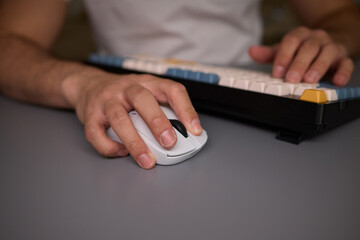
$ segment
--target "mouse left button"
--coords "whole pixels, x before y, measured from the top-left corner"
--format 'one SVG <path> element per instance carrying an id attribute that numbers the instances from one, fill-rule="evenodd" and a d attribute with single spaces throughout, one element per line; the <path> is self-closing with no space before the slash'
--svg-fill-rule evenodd
<path id="1" fill-rule="evenodd" d="M 175 119 L 169 119 L 170 122 L 174 128 L 186 138 L 188 137 L 188 135 L 187 131 L 185 127 L 179 120 Z"/>

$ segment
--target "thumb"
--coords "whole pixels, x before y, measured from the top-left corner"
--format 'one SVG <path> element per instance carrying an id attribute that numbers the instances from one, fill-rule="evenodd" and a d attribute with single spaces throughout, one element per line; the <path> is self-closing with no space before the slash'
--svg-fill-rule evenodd
<path id="1" fill-rule="evenodd" d="M 253 60 L 259 63 L 268 63 L 273 62 L 274 59 L 278 50 L 278 43 L 277 45 L 271 46 L 251 46 L 249 49 L 249 54 Z"/>

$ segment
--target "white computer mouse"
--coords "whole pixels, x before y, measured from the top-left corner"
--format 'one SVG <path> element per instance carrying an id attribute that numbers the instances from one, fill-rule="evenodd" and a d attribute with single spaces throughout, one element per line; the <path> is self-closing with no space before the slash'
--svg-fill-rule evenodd
<path id="1" fill-rule="evenodd" d="M 187 131 L 182 123 L 178 119 L 176 115 L 170 107 L 161 106 L 161 108 L 172 124 L 175 130 L 177 137 L 177 141 L 175 146 L 171 149 L 165 149 L 160 145 L 152 134 L 150 130 L 139 114 L 135 111 L 128 112 L 133 123 L 139 134 L 143 140 L 147 145 L 156 158 L 156 163 L 162 165 L 171 165 L 179 163 L 188 159 L 193 156 L 200 151 L 207 141 L 208 137 L 205 129 L 200 136 L 193 135 Z M 121 143 L 121 141 L 115 133 L 111 127 L 107 131 L 107 135 L 112 139 Z"/>

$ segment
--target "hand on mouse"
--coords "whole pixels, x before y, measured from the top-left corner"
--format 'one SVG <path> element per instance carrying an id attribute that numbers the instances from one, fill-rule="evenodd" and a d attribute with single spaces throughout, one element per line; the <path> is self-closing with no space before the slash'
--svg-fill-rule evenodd
<path id="1" fill-rule="evenodd" d="M 249 54 L 256 62 L 263 63 L 268 63 L 273 62 L 273 76 L 279 78 L 285 78 L 285 81 L 296 83 L 303 81 L 309 83 L 317 83 L 325 74 L 330 68 L 334 68 L 335 72 L 332 80 L 335 85 L 342 86 L 346 85 L 349 81 L 354 68 L 354 63 L 348 56 L 345 46 L 334 41 L 327 32 L 320 30 L 314 30 L 303 27 L 298 27 L 286 35 L 284 37 L 280 43 L 272 47 L 262 46 L 252 46 L 249 50 Z"/>
<path id="2" fill-rule="evenodd" d="M 167 149 L 172 148 L 176 142 L 176 134 L 171 124 L 160 108 L 158 102 L 169 104 L 188 131 L 195 135 L 201 135 L 202 129 L 198 116 L 192 105 L 186 90 L 184 86 L 179 83 L 170 80 L 158 78 L 150 75 L 117 75 L 98 71 L 92 74 L 85 73 L 80 79 L 70 79 L 68 87 L 73 86 L 69 92 L 71 101 L 74 105 L 78 117 L 85 127 L 86 138 L 100 154 L 110 157 L 125 156 L 129 153 L 137 162 L 142 168 L 147 169 L 153 168 L 156 162 L 155 158 L 141 138 L 130 120 L 128 112 L 134 108 L 142 117 L 161 146 Z M 121 144 L 110 139 L 105 132 L 110 125 L 124 144 Z"/>

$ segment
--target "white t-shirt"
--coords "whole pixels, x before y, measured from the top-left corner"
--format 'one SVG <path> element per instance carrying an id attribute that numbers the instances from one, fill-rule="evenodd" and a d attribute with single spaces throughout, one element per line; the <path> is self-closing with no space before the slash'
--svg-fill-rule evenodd
<path id="1" fill-rule="evenodd" d="M 249 63 L 248 46 L 260 43 L 262 31 L 259 0 L 137 0 L 85 0 L 99 52 L 124 56 L 129 55 L 145 55 L 178 58 L 206 63 L 224 65 L 239 65 Z"/>

